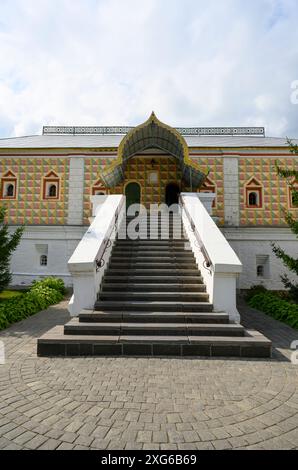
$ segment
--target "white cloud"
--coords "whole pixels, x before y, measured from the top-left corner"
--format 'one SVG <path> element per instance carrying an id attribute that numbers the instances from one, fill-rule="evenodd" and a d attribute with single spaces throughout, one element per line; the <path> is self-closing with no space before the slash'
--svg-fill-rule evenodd
<path id="1" fill-rule="evenodd" d="M 298 5 L 296 0 L 254 0 L 247 2 L 239 0 L 142 0 L 0 0 L 0 136 L 39 133 L 43 124 L 96 125 L 137 124 L 145 119 L 153 109 L 161 119 L 173 125 L 215 125 L 266 125 L 268 135 L 281 135 L 298 136 L 298 106 L 290 103 L 291 82 L 298 78 L 298 31 L 296 25 Z"/>

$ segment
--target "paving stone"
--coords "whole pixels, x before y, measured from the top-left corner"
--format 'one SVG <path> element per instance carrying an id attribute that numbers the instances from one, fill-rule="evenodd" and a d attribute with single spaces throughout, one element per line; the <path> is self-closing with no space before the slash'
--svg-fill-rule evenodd
<path id="1" fill-rule="evenodd" d="M 232 448 L 231 443 L 227 440 L 217 440 L 212 442 L 213 445 L 216 450 L 221 450 L 228 449 Z"/>
<path id="2" fill-rule="evenodd" d="M 36 435 L 34 438 L 27 442 L 26 442 L 25 446 L 26 448 L 34 450 L 37 449 L 43 444 L 47 441 L 47 438 L 41 435 Z"/>
<path id="3" fill-rule="evenodd" d="M 150 431 L 139 431 L 137 437 L 137 442 L 144 442 L 142 443 L 152 442 L 152 432 Z"/>
<path id="4" fill-rule="evenodd" d="M 125 446 L 125 450 L 141 450 L 143 448 L 143 444 L 142 443 L 132 442 L 127 442 Z"/>
<path id="5" fill-rule="evenodd" d="M 143 450 L 158 450 L 160 449 L 160 445 L 158 444 L 154 444 L 150 443 L 152 444 L 145 443 L 144 445 L 143 443 Z"/>
<path id="6" fill-rule="evenodd" d="M 183 431 L 184 442 L 189 443 L 195 442 L 193 443 L 200 441 L 200 438 L 197 432 L 193 431 Z"/>
<path id="7" fill-rule="evenodd" d="M 95 439 L 94 440 L 91 445 L 91 447 L 100 450 L 105 450 L 107 447 L 109 443 L 109 440 Z"/>
<path id="8" fill-rule="evenodd" d="M 25 431 L 24 433 L 18 436 L 14 439 L 14 441 L 16 444 L 23 445 L 25 444 L 36 436 L 36 434 L 30 431 Z"/>
<path id="9" fill-rule="evenodd" d="M 83 446 L 88 447 L 90 447 L 92 442 L 94 441 L 94 437 L 82 436 L 78 436 L 74 442 L 74 444 Z"/>
<path id="10" fill-rule="evenodd" d="M 166 432 L 160 431 L 153 431 L 153 436 L 152 441 L 155 443 L 167 443 L 168 441 L 168 437 Z"/>
<path id="11" fill-rule="evenodd" d="M 298 337 L 296 331 L 240 303 L 241 319 L 249 329 L 255 327 L 269 337 L 278 345 L 279 351 L 272 360 L 234 359 L 227 361 L 219 357 L 208 361 L 197 358 L 193 359 L 116 357 L 86 358 L 36 358 L 36 338 L 57 324 L 66 323 L 69 315 L 64 301 L 60 306 L 55 306 L 22 322 L 27 335 L 20 334 L 19 326 L 15 325 L 1 333 L 9 349 L 9 361 L 0 371 L 0 448 L 21 449 L 25 448 L 52 449 L 62 448 L 87 449 L 147 449 L 224 449 L 229 448 L 284 449 L 297 448 L 298 386 L 298 367 L 286 361 L 290 356 L 289 343 Z"/>
<path id="12" fill-rule="evenodd" d="M 66 442 L 62 442 L 56 450 L 72 450 L 74 447 L 74 445 Z"/>

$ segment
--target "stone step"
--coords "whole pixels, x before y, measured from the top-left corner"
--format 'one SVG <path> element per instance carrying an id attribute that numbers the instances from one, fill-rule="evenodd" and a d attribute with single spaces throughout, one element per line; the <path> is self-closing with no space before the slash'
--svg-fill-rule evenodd
<path id="1" fill-rule="evenodd" d="M 247 331 L 245 337 L 209 336 L 194 336 L 190 335 L 172 336 L 157 336 L 113 335 L 108 336 L 90 335 L 65 335 L 63 326 L 56 326 L 37 340 L 37 355 L 50 357 L 60 356 L 64 357 L 91 356 L 188 356 L 245 357 L 271 357 L 271 342 L 259 333 L 252 330 Z"/>
<path id="2" fill-rule="evenodd" d="M 171 260 L 176 258 L 178 261 L 183 260 L 193 260 L 193 253 L 189 251 L 182 250 L 179 252 L 175 250 L 169 251 L 170 250 L 158 251 L 151 251 L 149 250 L 145 251 L 137 250 L 113 249 L 111 257 L 115 260 L 126 260 L 140 258 L 144 258 L 148 259 L 157 260 L 160 258 Z"/>
<path id="3" fill-rule="evenodd" d="M 179 269 L 175 267 L 171 267 L 170 269 L 162 268 L 157 269 L 149 268 L 134 268 L 133 267 L 124 269 L 118 268 L 108 268 L 108 276 L 124 276 L 126 277 L 134 275 L 159 276 L 181 277 L 181 276 L 185 277 L 190 276 L 192 277 L 196 275 L 200 276 L 200 271 L 197 269 L 187 268 Z"/>
<path id="4" fill-rule="evenodd" d="M 188 240 L 186 238 L 174 236 L 176 237 L 171 236 L 173 235 L 168 236 L 163 234 L 159 234 L 158 236 L 151 236 L 150 238 L 150 234 L 143 234 L 137 235 L 137 237 L 133 240 L 124 234 L 121 238 L 117 236 L 116 240 L 124 240 L 136 242 L 138 241 L 141 242 L 152 241 L 150 242 L 159 241 L 165 241 L 170 242 L 181 241 L 185 244 Z"/>
<path id="5" fill-rule="evenodd" d="M 209 298 L 209 294 L 205 292 L 138 292 L 117 291 L 113 292 L 100 292 L 98 295 L 98 300 L 108 301 L 112 301 L 116 298 L 126 301 L 132 301 L 139 300 L 151 302 L 154 301 L 156 302 L 169 300 L 173 302 L 208 302 Z"/>
<path id="6" fill-rule="evenodd" d="M 98 323 L 105 322 L 107 323 L 114 322 L 150 323 L 183 323 L 206 324 L 204 323 L 213 324 L 225 324 L 229 323 L 229 317 L 227 313 L 219 312 L 220 313 L 208 312 L 189 312 L 185 313 L 181 312 L 160 312 L 156 311 L 148 312 L 141 311 L 129 312 L 120 310 L 116 311 L 106 311 L 84 310 L 79 314 L 79 322 L 94 322 Z"/>
<path id="7" fill-rule="evenodd" d="M 169 248 L 174 249 L 184 247 L 185 245 L 190 246 L 188 240 L 152 240 L 148 239 L 146 240 L 126 240 L 116 239 L 115 242 L 114 247 L 123 247 L 128 248 L 160 249 Z"/>
<path id="8" fill-rule="evenodd" d="M 168 261 L 160 259 L 159 261 L 143 260 L 118 261 L 114 261 L 112 257 L 109 263 L 109 267 L 111 270 L 118 269 L 127 269 L 125 268 L 134 269 L 181 269 L 179 270 L 190 269 L 195 270 L 197 266 L 194 260 L 192 261 L 180 261 L 176 260 Z"/>
<path id="9" fill-rule="evenodd" d="M 185 302 L 179 301 L 152 301 L 130 300 L 108 301 L 100 300 L 95 302 L 94 310 L 131 311 L 142 311 L 146 312 L 150 311 L 155 312 L 157 311 L 162 312 L 166 311 L 185 312 L 189 312 L 212 311 L 213 305 L 208 302 Z"/>
<path id="10" fill-rule="evenodd" d="M 123 290 L 123 289 L 128 290 L 146 292 L 182 292 L 205 292 L 206 288 L 203 283 L 199 284 L 184 284 L 172 283 L 174 284 L 166 283 L 141 283 L 127 282 L 117 283 L 103 282 L 102 287 L 102 292 L 117 292 L 118 289 Z"/>
<path id="11" fill-rule="evenodd" d="M 132 301 L 137 300 L 150 302 L 155 301 L 155 302 L 162 301 L 170 301 L 174 302 L 176 301 L 187 302 L 191 301 L 198 302 L 207 302 L 209 299 L 209 294 L 205 292 L 139 292 L 135 292 L 130 290 L 125 291 L 103 292 L 98 293 L 98 300 L 109 301 L 119 300 L 120 301 Z"/>
<path id="12" fill-rule="evenodd" d="M 170 284 L 175 283 L 182 287 L 182 286 L 196 284 L 203 284 L 203 278 L 198 274 L 194 276 L 189 275 L 185 276 L 160 276 L 140 275 L 142 274 L 134 275 L 127 275 L 124 277 L 123 275 L 119 276 L 115 275 L 110 276 L 108 270 L 107 273 L 104 277 L 103 286 L 105 283 L 112 284 L 121 283 L 125 282 L 137 284 L 140 283 L 146 283 L 152 284 L 150 283 Z"/>
<path id="13" fill-rule="evenodd" d="M 108 323 L 84 322 L 79 322 L 78 318 L 73 319 L 64 326 L 64 334 L 77 335 L 133 335 L 154 336 L 152 335 L 165 336 L 197 335 L 200 336 L 244 336 L 245 331 L 243 326 L 235 323 L 223 324 L 210 324 L 178 323 L 151 323 L 113 322 Z"/>

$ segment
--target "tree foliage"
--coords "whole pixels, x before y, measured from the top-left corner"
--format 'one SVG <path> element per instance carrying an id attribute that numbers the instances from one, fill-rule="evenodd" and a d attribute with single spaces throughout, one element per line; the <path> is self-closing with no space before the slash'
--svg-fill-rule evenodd
<path id="1" fill-rule="evenodd" d="M 294 168 L 289 169 L 280 167 L 276 161 L 276 167 L 277 173 L 280 177 L 285 178 L 290 189 L 293 205 L 298 206 L 298 192 L 297 188 L 298 178 L 298 171 Z M 298 277 L 298 258 L 295 258 L 287 254 L 285 250 L 275 243 L 272 243 L 272 248 L 275 255 L 283 262 L 284 266 L 288 268 L 288 270 Z M 286 289 L 288 289 L 291 297 L 293 300 L 298 301 L 298 282 L 294 279 L 290 279 L 287 274 L 281 275 L 281 279 Z M 298 239 L 298 220 L 294 217 L 292 213 L 288 211 L 284 211 L 285 221 L 291 230 L 296 236 Z M 293 144 L 290 140 L 288 140 L 289 148 L 292 153 L 298 155 L 298 146 Z"/>
<path id="2" fill-rule="evenodd" d="M 18 246 L 24 230 L 24 227 L 20 227 L 15 230 L 14 233 L 10 234 L 8 226 L 5 221 L 6 209 L 4 206 L 0 206 L 0 292 L 4 291 L 4 288 L 8 286 L 11 281 L 10 264 L 10 259 L 12 254 Z"/>

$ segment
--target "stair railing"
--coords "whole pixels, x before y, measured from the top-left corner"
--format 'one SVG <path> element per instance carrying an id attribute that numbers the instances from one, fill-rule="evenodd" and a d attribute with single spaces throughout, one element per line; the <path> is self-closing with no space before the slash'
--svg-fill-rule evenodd
<path id="1" fill-rule="evenodd" d="M 211 216 L 211 206 L 210 201 L 206 204 L 206 194 L 202 193 L 181 193 L 180 198 L 180 205 L 184 229 L 189 239 L 190 246 L 194 254 L 199 269 L 203 278 L 210 301 L 213 305 L 214 311 L 228 313 L 231 320 L 238 322 L 240 321 L 240 316 L 236 306 L 236 281 L 239 274 L 242 270 L 242 264 L 231 246 L 215 223 Z"/>
<path id="2" fill-rule="evenodd" d="M 114 241 L 125 213 L 125 196 L 119 195 L 110 195 L 104 197 L 102 202 L 98 207 L 93 221 L 89 228 L 79 243 L 68 263 L 68 267 L 73 279 L 73 294 L 68 307 L 71 316 L 75 316 L 79 314 L 82 309 L 93 309 L 99 291 L 102 278 L 110 257 Z"/>

